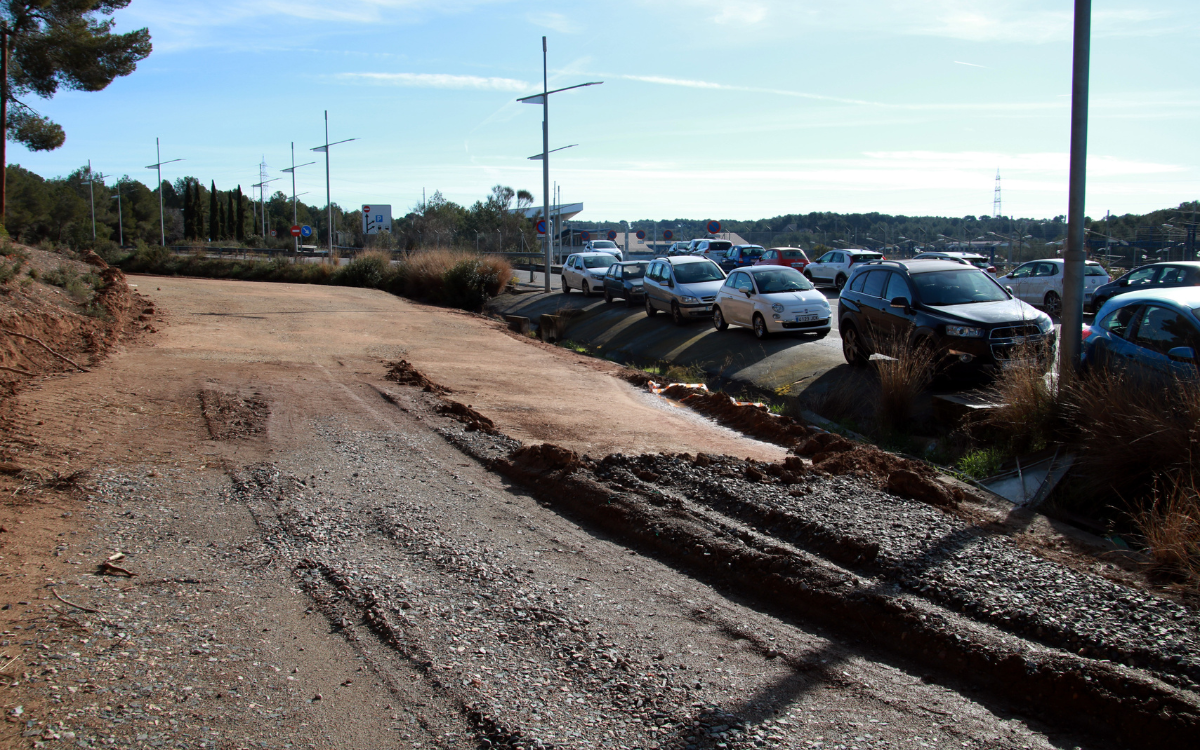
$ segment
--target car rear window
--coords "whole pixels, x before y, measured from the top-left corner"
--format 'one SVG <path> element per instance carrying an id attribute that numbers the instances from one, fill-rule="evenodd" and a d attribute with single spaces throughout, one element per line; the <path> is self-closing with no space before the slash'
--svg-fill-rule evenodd
<path id="1" fill-rule="evenodd" d="M 709 244 L 709 250 L 714 251 L 726 251 L 730 249 L 733 243 L 729 241 L 711 241 Z"/>
<path id="2" fill-rule="evenodd" d="M 642 278 L 647 270 L 647 263 L 636 263 L 634 264 L 626 264 L 622 266 L 623 270 L 623 278 L 629 279 Z"/>
<path id="3" fill-rule="evenodd" d="M 1101 265 L 1089 263 L 1085 265 L 1085 276 L 1095 276 L 1106 277 L 1109 275 Z"/>
<path id="4" fill-rule="evenodd" d="M 585 268 L 606 268 L 617 262 L 615 256 L 605 254 L 597 256 L 588 256 L 583 258 Z"/>
<path id="5" fill-rule="evenodd" d="M 880 260 L 883 256 L 879 253 L 863 253 L 861 254 L 856 254 L 851 256 L 851 263 L 856 263 L 874 260 Z"/>
<path id="6" fill-rule="evenodd" d="M 786 250 L 784 251 L 780 251 L 783 258 L 792 259 L 806 259 L 804 252 L 800 250 Z"/>

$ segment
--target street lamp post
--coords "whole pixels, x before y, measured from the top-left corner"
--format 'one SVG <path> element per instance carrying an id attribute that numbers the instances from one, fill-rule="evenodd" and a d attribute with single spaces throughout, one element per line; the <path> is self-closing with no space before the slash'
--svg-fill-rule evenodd
<path id="1" fill-rule="evenodd" d="M 1071 381 L 1079 365 L 1082 345 L 1082 321 L 1084 270 L 1086 258 L 1084 222 L 1085 207 L 1087 138 L 1091 21 L 1091 0 L 1074 0 L 1074 19 L 1072 83 L 1071 142 L 1068 206 L 1068 233 L 1064 261 L 1059 370 L 1060 382 L 1064 387 Z"/>
<path id="2" fill-rule="evenodd" d="M 94 183 L 92 169 L 90 159 L 88 161 L 89 200 L 90 204 L 93 244 L 95 243 L 96 239 L 95 212 L 94 199 Z"/>
<path id="3" fill-rule="evenodd" d="M 325 153 L 326 160 L 327 205 L 329 225 L 329 258 L 331 263 L 333 261 L 334 243 L 333 236 L 333 214 L 331 198 L 330 177 L 330 159 L 329 150 L 331 146 L 358 140 L 357 138 L 352 138 L 332 143 L 329 142 L 328 127 L 328 111 L 325 109 L 325 143 L 321 146 L 310 149 L 312 151 Z"/>
<path id="4" fill-rule="evenodd" d="M 119 239 L 120 246 L 124 247 L 123 234 L 123 219 L 121 203 L 120 182 L 118 181 L 116 185 L 116 189 L 117 191 L 115 196 L 111 196 L 110 199 L 115 198 L 118 200 Z"/>
<path id="5" fill-rule="evenodd" d="M 164 162 L 161 159 L 160 138 L 156 137 L 156 153 L 157 163 L 153 165 L 148 165 L 146 169 L 156 169 L 158 181 L 157 189 L 159 194 L 160 210 L 160 234 L 161 240 L 160 245 L 165 248 L 165 226 L 162 187 L 161 167 L 165 164 L 181 161 L 184 159 L 175 159 Z M 90 170 L 90 161 L 89 163 L 89 172 Z"/>
<path id="6" fill-rule="evenodd" d="M 550 214 L 549 216 L 550 197 L 549 160 L 548 107 L 549 95 L 555 93 L 588 86 L 597 85 L 603 82 L 590 82 L 548 91 L 547 46 L 546 37 L 542 36 L 543 56 L 543 93 L 518 99 L 520 103 L 543 104 L 543 150 L 542 154 L 543 168 L 543 208 L 542 217 L 547 223 L 547 231 L 543 238 L 545 259 L 544 292 L 549 293 L 550 289 L 551 263 L 551 236 L 549 230 Z"/>
<path id="7" fill-rule="evenodd" d="M 293 192 L 292 196 L 293 210 L 293 224 L 298 224 L 298 214 L 295 175 L 295 170 L 301 167 L 311 165 L 316 163 L 315 161 L 299 165 L 295 163 L 294 141 L 291 144 L 291 160 L 292 166 L 281 171 L 287 173 L 291 173 Z M 299 238 L 294 236 L 294 259 L 298 257 L 298 248 Z"/>

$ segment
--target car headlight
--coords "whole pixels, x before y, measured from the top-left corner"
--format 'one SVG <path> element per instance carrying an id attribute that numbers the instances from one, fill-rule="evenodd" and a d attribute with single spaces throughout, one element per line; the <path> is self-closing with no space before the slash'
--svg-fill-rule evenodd
<path id="1" fill-rule="evenodd" d="M 946 325 L 946 335 L 951 337 L 980 338 L 985 334 L 982 328 L 977 327 L 954 325 Z"/>
<path id="2" fill-rule="evenodd" d="M 681 296 L 681 301 L 686 304 L 691 304 L 699 302 L 698 298 L 691 296 Z"/>
<path id="3" fill-rule="evenodd" d="M 784 306 L 779 303 L 775 303 L 770 306 L 772 310 L 777 313 L 782 313 L 784 310 Z"/>
<path id="4" fill-rule="evenodd" d="M 1038 328 L 1042 333 L 1046 333 L 1052 330 L 1053 326 L 1053 323 L 1050 317 L 1043 315 L 1037 321 Z"/>

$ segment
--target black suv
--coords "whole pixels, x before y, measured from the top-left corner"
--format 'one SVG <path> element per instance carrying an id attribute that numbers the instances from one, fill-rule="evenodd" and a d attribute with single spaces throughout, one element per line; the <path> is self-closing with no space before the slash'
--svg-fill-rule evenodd
<path id="1" fill-rule="evenodd" d="M 1009 356 L 1017 344 L 1043 342 L 1052 345 L 1055 335 L 1051 317 L 1014 297 L 982 269 L 955 261 L 953 260 L 869 261 L 856 266 L 840 295 L 839 327 L 845 359 L 852 365 L 864 365 L 882 340 L 892 337 L 929 348 L 954 364 L 982 367 L 994 366 Z"/>

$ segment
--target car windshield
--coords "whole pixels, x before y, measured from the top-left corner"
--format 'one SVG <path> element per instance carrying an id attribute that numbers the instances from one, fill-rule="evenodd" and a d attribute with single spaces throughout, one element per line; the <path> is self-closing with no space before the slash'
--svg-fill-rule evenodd
<path id="1" fill-rule="evenodd" d="M 593 248 L 604 249 L 616 249 L 617 245 L 611 241 L 596 241 L 592 243 Z"/>
<path id="2" fill-rule="evenodd" d="M 606 254 L 598 256 L 585 256 L 582 259 L 586 268 L 606 268 L 617 262 L 616 257 Z"/>
<path id="3" fill-rule="evenodd" d="M 1006 300 L 1007 296 L 1003 289 L 989 276 L 976 269 L 964 270 L 952 270 L 915 274 L 912 277 L 922 301 L 929 306 L 945 306 Z"/>
<path id="4" fill-rule="evenodd" d="M 675 265 L 675 277 L 677 282 L 686 284 L 720 280 L 724 278 L 724 274 L 716 264 L 710 261 L 698 262 Z"/>
<path id="5" fill-rule="evenodd" d="M 627 264 L 623 266 L 623 278 L 630 279 L 642 278 L 644 275 L 648 265 L 647 263 L 635 263 L 633 264 Z"/>
<path id="6" fill-rule="evenodd" d="M 765 294 L 811 290 L 814 286 L 799 272 L 790 268 L 781 268 L 777 270 L 773 270 L 755 273 L 754 276 L 760 293 Z"/>
<path id="7" fill-rule="evenodd" d="M 1085 276 L 1090 276 L 1107 277 L 1108 274 L 1102 265 L 1097 264 L 1093 265 L 1088 263 L 1085 267 Z"/>

